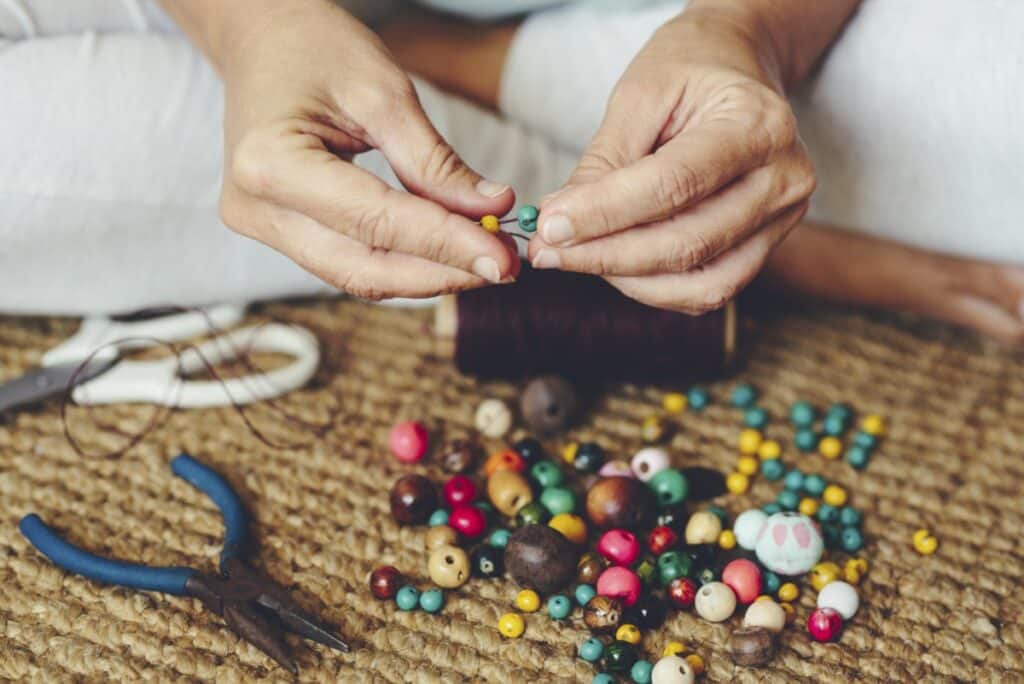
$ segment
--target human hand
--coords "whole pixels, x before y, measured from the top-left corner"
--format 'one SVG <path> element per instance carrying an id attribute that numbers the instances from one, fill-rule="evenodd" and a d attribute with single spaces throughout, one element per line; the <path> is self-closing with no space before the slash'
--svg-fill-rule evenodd
<path id="1" fill-rule="evenodd" d="M 599 274 L 628 296 L 657 307 L 699 314 L 726 304 L 755 276 L 769 254 L 803 215 L 815 184 L 812 166 L 801 142 L 766 41 L 722 11 L 686 13 L 662 27 L 631 64 L 613 92 L 603 123 L 567 185 L 542 203 L 539 230 L 528 250 L 534 266 Z"/>
<path id="2" fill-rule="evenodd" d="M 373 299 L 397 296 L 418 297 L 462 290 L 515 277 L 519 267 L 513 245 L 483 230 L 470 217 L 505 214 L 514 204 L 514 193 L 508 188 L 483 179 L 459 158 L 425 117 L 410 80 L 371 31 L 327 0 L 295 0 L 286 4 L 261 0 L 240 4 L 243 28 L 229 28 L 213 59 L 226 81 L 225 168 L 220 210 L 227 226 L 277 249 L 320 278 L 356 296 Z M 379 148 L 409 192 L 400 192 L 352 163 L 354 154 Z"/>

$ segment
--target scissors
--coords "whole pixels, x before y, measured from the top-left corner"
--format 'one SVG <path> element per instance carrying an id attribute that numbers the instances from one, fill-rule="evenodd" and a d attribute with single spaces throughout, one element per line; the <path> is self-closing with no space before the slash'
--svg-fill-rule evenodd
<path id="1" fill-rule="evenodd" d="M 210 497 L 220 509 L 226 532 L 220 560 L 220 575 L 209 575 L 188 567 L 154 567 L 104 558 L 86 551 L 64 540 L 32 512 L 19 522 L 20 531 L 34 547 L 58 567 L 95 581 L 137 589 L 198 598 L 205 607 L 223 618 L 232 631 L 261 650 L 295 675 L 298 671 L 283 638 L 283 631 L 289 631 L 342 652 L 349 652 L 349 645 L 297 605 L 284 588 L 251 568 L 242 558 L 247 543 L 248 525 L 244 506 L 228 483 L 209 467 L 183 452 L 171 461 L 171 471 Z"/>
<path id="2" fill-rule="evenodd" d="M 0 414 L 60 395 L 74 381 L 71 397 L 77 404 L 101 404 L 121 402 L 144 402 L 182 408 L 199 408 L 250 403 L 275 397 L 304 385 L 314 373 L 319 363 L 319 347 L 316 338 L 306 329 L 275 323 L 240 328 L 187 348 L 178 355 L 151 361 L 119 361 L 124 352 L 192 338 L 234 325 L 244 317 L 244 307 L 227 305 L 130 321 L 107 318 L 86 318 L 74 336 L 44 354 L 40 367 L 0 386 Z M 218 363 L 236 359 L 246 350 L 283 353 L 295 358 L 289 365 L 254 375 L 215 381 L 190 381 L 179 377 Z"/>

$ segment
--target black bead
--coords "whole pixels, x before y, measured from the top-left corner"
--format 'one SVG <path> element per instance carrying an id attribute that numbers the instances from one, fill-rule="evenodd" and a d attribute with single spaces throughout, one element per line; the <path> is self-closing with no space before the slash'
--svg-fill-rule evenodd
<path id="1" fill-rule="evenodd" d="M 538 440 L 531 437 L 527 437 L 517 441 L 512 448 L 520 455 L 527 466 L 531 465 L 546 457 L 543 447 Z"/>
<path id="2" fill-rule="evenodd" d="M 664 508 L 660 510 L 656 520 L 656 525 L 669 527 L 680 534 L 684 529 L 689 517 L 685 504 L 680 503 Z"/>
<path id="3" fill-rule="evenodd" d="M 722 495 L 728 491 L 725 482 L 725 477 L 720 471 L 704 467 L 697 466 L 679 469 L 687 479 L 689 486 L 688 500 L 693 501 L 703 501 L 712 499 Z"/>
<path id="4" fill-rule="evenodd" d="M 596 472 L 603 465 L 605 458 L 603 450 L 598 444 L 591 442 L 587 442 L 579 445 L 573 463 L 574 468 L 579 472 L 590 473 Z"/>
<path id="5" fill-rule="evenodd" d="M 621 673 L 630 671 L 638 658 L 636 651 L 632 645 L 627 642 L 617 640 L 608 645 L 605 650 L 604 659 L 605 669 L 611 672 Z"/>
<path id="6" fill-rule="evenodd" d="M 642 594 L 633 605 L 627 611 L 625 622 L 634 624 L 642 630 L 649 630 L 658 629 L 664 623 L 667 611 L 664 601 L 651 594 Z"/>
<path id="7" fill-rule="evenodd" d="M 699 567 L 708 566 L 712 566 L 716 561 L 719 551 L 718 547 L 710 544 L 699 544 L 686 546 L 686 552 L 693 560 L 695 566 Z"/>
<path id="8" fill-rule="evenodd" d="M 483 578 L 496 578 L 504 575 L 504 550 L 489 544 L 484 544 L 477 548 L 472 555 L 472 570 L 474 575 Z"/>

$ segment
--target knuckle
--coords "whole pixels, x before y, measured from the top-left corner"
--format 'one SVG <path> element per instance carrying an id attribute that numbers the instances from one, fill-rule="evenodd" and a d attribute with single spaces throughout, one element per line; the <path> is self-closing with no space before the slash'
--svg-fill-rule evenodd
<path id="1" fill-rule="evenodd" d="M 682 164 L 669 166 L 656 176 L 655 187 L 655 200 L 659 206 L 670 208 L 681 208 L 690 202 L 693 198 L 701 195 L 704 183 L 700 174 L 696 173 L 693 168 Z"/>
<path id="2" fill-rule="evenodd" d="M 373 83 L 373 87 L 368 87 L 360 93 L 358 98 L 353 98 L 353 102 L 358 102 L 363 115 L 367 117 L 367 121 L 378 120 L 387 121 L 402 113 L 407 111 L 409 107 L 418 101 L 414 85 L 407 75 L 401 72 L 395 73 L 388 73 L 378 76 Z"/>
<path id="3" fill-rule="evenodd" d="M 452 148 L 444 141 L 437 136 L 420 159 L 420 175 L 430 184 L 441 185 L 450 180 L 461 176 L 465 169 L 461 160 Z"/>
<path id="4" fill-rule="evenodd" d="M 672 249 L 668 250 L 664 256 L 661 270 L 674 273 L 680 273 L 688 271 L 708 261 L 716 254 L 717 250 L 714 242 L 705 235 L 698 233 L 688 237 L 674 245 Z"/>
<path id="5" fill-rule="evenodd" d="M 768 144 L 774 149 L 786 149 L 792 147 L 797 141 L 797 124 L 795 116 L 787 102 L 780 96 L 772 92 L 767 95 L 760 121 L 760 127 L 767 136 Z"/>
<path id="6" fill-rule="evenodd" d="M 382 204 L 371 204 L 346 212 L 344 220 L 346 232 L 352 237 L 370 247 L 386 249 L 392 247 L 393 235 L 393 228 L 390 214 Z"/>
<path id="7" fill-rule="evenodd" d="M 279 173 L 273 161 L 274 156 L 268 153 L 267 146 L 259 134 L 248 134 L 239 143 L 233 151 L 229 169 L 232 181 L 243 191 L 256 197 L 268 197 L 278 185 Z"/>
<path id="8" fill-rule="evenodd" d="M 362 299 L 370 301 L 379 301 L 389 296 L 387 292 L 375 282 L 373 278 L 366 277 L 361 271 L 354 271 L 342 276 L 338 284 L 339 288 L 353 296 Z"/>

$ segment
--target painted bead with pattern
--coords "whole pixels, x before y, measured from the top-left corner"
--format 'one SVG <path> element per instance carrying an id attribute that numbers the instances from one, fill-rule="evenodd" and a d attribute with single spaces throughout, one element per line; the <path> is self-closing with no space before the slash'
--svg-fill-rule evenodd
<path id="1" fill-rule="evenodd" d="M 620 621 L 623 610 L 622 603 L 616 598 L 600 595 L 596 595 L 588 601 L 584 608 L 583 616 L 585 624 L 593 633 L 605 633 L 614 631 Z"/>
<path id="2" fill-rule="evenodd" d="M 770 516 L 760 534 L 755 549 L 759 562 L 768 569 L 782 575 L 798 575 L 806 573 L 819 561 L 824 549 L 824 541 L 818 528 L 808 517 L 797 513 L 782 512 Z"/>

